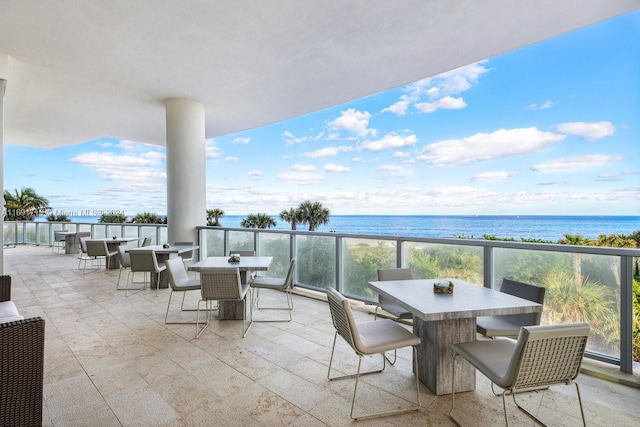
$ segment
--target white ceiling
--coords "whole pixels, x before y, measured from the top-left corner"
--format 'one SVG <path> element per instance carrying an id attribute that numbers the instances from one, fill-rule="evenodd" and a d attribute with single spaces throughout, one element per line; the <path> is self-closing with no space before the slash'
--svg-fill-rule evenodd
<path id="1" fill-rule="evenodd" d="M 579 28 L 639 8 L 640 0 L 484 0 L 145 0 L 0 0 L 0 78 L 8 80 L 4 102 L 5 144 L 48 147 L 73 144 L 106 136 L 165 145 L 165 113 L 163 99 L 174 97 L 192 98 L 205 104 L 207 139 L 294 117 L 412 82 Z"/>

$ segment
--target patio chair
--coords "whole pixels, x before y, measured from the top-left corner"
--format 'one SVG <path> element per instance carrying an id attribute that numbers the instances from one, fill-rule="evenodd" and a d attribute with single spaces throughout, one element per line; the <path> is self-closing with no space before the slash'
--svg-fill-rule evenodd
<path id="1" fill-rule="evenodd" d="M 45 320 L 40 317 L 34 317 L 20 320 L 14 320 L 0 323 L 0 426 L 42 426 L 45 329 Z M 0 302 L 9 302 L 11 298 L 11 276 L 0 276 Z"/>
<path id="2" fill-rule="evenodd" d="M 192 263 L 194 260 L 194 251 L 188 251 L 177 255 L 179 255 L 179 256 L 185 264 Z M 180 245 L 193 246 L 195 242 L 189 241 L 184 241 L 182 242 L 175 242 L 174 245 Z"/>
<path id="3" fill-rule="evenodd" d="M 250 282 L 250 286 L 252 294 L 252 300 L 255 308 L 259 310 L 288 310 L 288 319 L 262 320 L 255 320 L 253 317 L 253 311 L 252 309 L 251 323 L 256 322 L 289 322 L 292 320 L 293 298 L 291 291 L 293 286 L 294 274 L 296 260 L 292 257 L 287 274 L 285 278 L 275 278 L 267 276 L 257 276 Z M 260 289 L 268 289 L 281 291 L 285 293 L 286 299 L 286 307 L 280 306 L 259 307 L 259 293 Z"/>
<path id="4" fill-rule="evenodd" d="M 118 245 L 118 251 L 120 259 L 120 266 L 118 279 L 117 286 L 117 290 L 121 290 L 120 285 L 122 270 L 125 269 L 130 269 L 131 265 L 130 257 L 127 251 L 128 247 L 124 245 Z"/>
<path id="5" fill-rule="evenodd" d="M 406 319 L 412 319 L 413 315 L 400 305 L 380 294 L 378 297 L 379 304 L 376 308 L 374 314 L 374 319 L 377 319 L 377 314 L 379 308 L 391 314 L 395 317 L 395 320 Z M 408 268 L 385 268 L 377 270 L 378 276 L 378 281 L 413 280 L 412 270 Z"/>
<path id="6" fill-rule="evenodd" d="M 98 261 L 98 266 L 97 270 L 101 268 L 101 262 L 104 258 L 105 262 L 105 268 L 108 269 L 111 262 L 111 258 L 118 255 L 118 251 L 109 251 L 109 250 L 105 241 L 90 240 L 86 240 L 86 248 L 88 257 Z M 86 273 L 86 267 L 83 272 Z"/>
<path id="7" fill-rule="evenodd" d="M 143 247 L 150 246 L 151 244 L 151 238 L 147 237 L 146 236 L 143 240 L 141 245 L 139 246 Z"/>
<path id="8" fill-rule="evenodd" d="M 394 321 L 387 319 L 357 324 L 354 319 L 349 300 L 333 288 L 327 288 L 326 291 L 333 323 L 336 330 L 328 370 L 327 379 L 332 380 L 355 377 L 355 385 L 352 399 L 350 417 L 355 420 L 398 414 L 416 410 L 421 407 L 417 371 L 418 373 L 418 360 L 416 346 L 421 343 L 421 339 Z M 370 374 L 382 372 L 386 366 L 385 352 L 409 346 L 413 346 L 413 353 L 417 406 L 410 408 L 354 416 L 354 409 L 358 385 L 360 376 Z M 356 375 L 347 375 L 331 378 L 331 369 L 338 333 L 348 343 L 359 357 Z M 378 354 L 383 354 L 383 365 L 382 369 L 364 372 L 360 373 L 363 356 Z"/>
<path id="9" fill-rule="evenodd" d="M 130 263 L 130 270 L 129 275 L 131 280 L 127 279 L 127 286 L 125 296 L 129 296 L 129 290 L 136 290 L 138 291 L 146 289 L 146 284 L 152 280 L 147 281 L 147 273 L 151 278 L 151 274 L 157 274 L 156 287 L 156 296 L 158 296 L 161 275 L 166 269 L 165 265 L 159 266 L 154 249 L 142 250 L 137 249 L 133 251 L 129 251 Z M 143 273 L 143 282 L 137 282 L 134 281 L 136 273 Z M 136 288 L 132 289 L 128 286 L 131 284 L 142 284 L 142 288 Z"/>
<path id="10" fill-rule="evenodd" d="M 590 328 L 586 323 L 521 327 L 517 340 L 505 339 L 476 341 L 453 344 L 452 375 L 452 400 L 449 415 L 454 421 L 453 413 L 455 406 L 455 365 L 458 355 L 470 363 L 490 380 L 493 393 L 502 397 L 505 425 L 509 425 L 505 398 L 505 394 L 510 393 L 516 406 L 535 421 L 544 425 L 540 420 L 521 406 L 516 399 L 516 394 L 522 392 L 560 384 L 568 385 L 575 383 L 583 424 L 586 425 L 579 387 L 574 381 L 579 372 L 585 350 Z M 502 393 L 498 394 L 494 391 L 494 384 L 503 389 Z"/>
<path id="11" fill-rule="evenodd" d="M 91 240 L 89 236 L 87 236 L 79 238 L 80 244 L 80 252 L 78 258 L 79 260 L 78 269 L 86 270 L 86 262 L 88 261 L 92 261 L 92 264 L 95 259 L 93 257 L 89 257 L 87 254 L 87 248 L 86 244 L 87 240 Z M 81 265 L 84 261 L 84 265 L 81 269 Z"/>
<path id="12" fill-rule="evenodd" d="M 68 230 L 62 230 L 54 231 L 54 238 L 52 248 L 52 252 L 55 252 L 54 251 L 59 253 L 61 250 L 65 248 L 66 240 L 66 236 L 64 233 Z"/>
<path id="13" fill-rule="evenodd" d="M 542 312 L 534 313 L 492 316 L 482 316 L 477 318 L 476 327 L 477 332 L 487 337 L 509 337 L 514 338 L 518 337 L 521 327 L 539 325 Z M 500 291 L 506 293 L 541 304 L 543 304 L 545 295 L 545 288 L 504 278 L 501 286 Z"/>
<path id="14" fill-rule="evenodd" d="M 165 263 L 169 279 L 169 283 L 171 291 L 165 315 L 165 324 L 180 324 L 195 323 L 193 322 L 168 322 L 167 320 L 172 297 L 174 292 L 182 292 L 183 294 L 181 306 L 181 311 L 197 311 L 195 310 L 184 310 L 184 301 L 187 291 L 195 290 L 199 290 L 201 286 L 199 279 L 190 279 L 185 268 L 183 260 L 179 257 L 175 257 L 167 260 Z"/>
<path id="15" fill-rule="evenodd" d="M 243 307 L 242 337 L 244 337 L 248 331 L 251 324 L 245 329 L 246 311 L 246 297 L 250 288 L 248 284 L 243 284 L 240 277 L 240 273 L 238 268 L 215 268 L 213 269 L 204 269 L 200 270 L 201 293 L 201 299 L 198 304 L 196 323 L 196 339 L 200 336 L 209 325 L 211 320 L 212 306 L 212 301 L 242 301 Z M 205 301 L 206 311 L 207 313 L 205 325 L 201 330 L 199 326 L 200 303 Z"/>

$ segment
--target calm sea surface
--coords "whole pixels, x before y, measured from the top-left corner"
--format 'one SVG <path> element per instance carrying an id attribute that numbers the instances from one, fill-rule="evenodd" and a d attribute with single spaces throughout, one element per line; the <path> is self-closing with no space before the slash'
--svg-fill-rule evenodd
<path id="1" fill-rule="evenodd" d="M 503 238 L 529 238 L 556 241 L 566 234 L 579 234 L 587 238 L 595 239 L 601 234 L 630 234 L 640 229 L 640 216 L 634 216 L 373 216 L 369 215 L 355 216 L 331 215 L 329 225 L 321 226 L 317 231 L 326 232 L 332 231 L 343 233 L 397 236 L 454 238 L 461 236 L 469 238 L 482 238 L 484 234 Z M 243 216 L 228 215 L 221 218 L 221 225 L 227 227 L 239 227 Z M 69 217 L 73 222 L 97 222 L 98 217 Z M 290 229 L 290 225 L 274 216 L 277 223 L 276 229 Z M 306 230 L 302 225 L 299 229 Z"/>

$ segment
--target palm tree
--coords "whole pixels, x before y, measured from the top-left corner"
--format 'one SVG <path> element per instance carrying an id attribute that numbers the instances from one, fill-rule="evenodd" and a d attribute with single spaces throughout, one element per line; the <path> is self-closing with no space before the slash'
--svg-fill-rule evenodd
<path id="1" fill-rule="evenodd" d="M 245 218 L 243 218 L 240 225 L 244 228 L 253 228 L 266 229 L 277 226 L 275 220 L 269 215 L 265 213 L 259 213 L 255 214 L 250 214 Z"/>
<path id="2" fill-rule="evenodd" d="M 98 221 L 100 223 L 123 223 L 127 222 L 127 218 L 125 214 L 123 213 L 104 213 L 106 214 L 101 214 Z"/>
<path id="3" fill-rule="evenodd" d="M 301 222 L 309 225 L 309 231 L 315 231 L 318 226 L 328 224 L 330 213 L 329 209 L 323 207 L 322 203 L 317 201 L 313 202 L 306 200 L 300 204 L 298 210 L 300 211 L 302 220 Z"/>
<path id="4" fill-rule="evenodd" d="M 210 209 L 206 210 L 207 225 L 210 226 L 220 226 L 219 219 L 221 217 L 225 215 L 225 212 L 220 209 L 216 208 L 214 209 Z"/>
<path id="5" fill-rule="evenodd" d="M 582 262 L 587 258 L 589 258 L 589 255 L 582 254 L 578 253 L 574 253 L 573 256 L 574 283 L 577 289 L 581 286 L 583 282 L 582 271 Z M 590 245 L 593 243 L 590 239 L 582 237 L 581 235 L 565 234 L 563 239 L 559 239 L 558 244 L 581 245 Z"/>
<path id="6" fill-rule="evenodd" d="M 6 208 L 6 215 L 5 219 L 9 221 L 17 221 L 22 220 L 31 221 L 37 216 L 43 214 L 46 209 L 48 209 L 48 200 L 44 197 L 39 195 L 31 188 L 27 188 L 23 187 L 19 192 L 16 188 L 14 195 L 5 189 L 4 196 Z"/>
<path id="7" fill-rule="evenodd" d="M 157 214 L 148 212 L 143 212 L 145 213 L 140 213 L 135 215 L 131 221 L 133 223 L 158 224 L 163 224 L 163 219 L 159 216 Z"/>
<path id="8" fill-rule="evenodd" d="M 303 222 L 301 213 L 300 209 L 296 209 L 292 207 L 284 210 L 279 214 L 280 219 L 291 224 L 291 230 L 297 230 L 297 224 Z"/>
<path id="9" fill-rule="evenodd" d="M 61 214 L 57 215 L 55 214 L 51 214 L 47 216 L 47 221 L 52 222 L 70 222 L 70 220 L 66 214 Z"/>

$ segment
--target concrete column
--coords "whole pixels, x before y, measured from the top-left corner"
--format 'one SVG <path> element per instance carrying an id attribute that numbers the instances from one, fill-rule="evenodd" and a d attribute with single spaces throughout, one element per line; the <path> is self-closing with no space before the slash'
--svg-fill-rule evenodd
<path id="1" fill-rule="evenodd" d="M 197 241 L 197 231 L 195 227 L 201 225 L 206 225 L 206 163 L 204 105 L 194 100 L 175 98 L 165 100 L 166 122 L 167 205 L 168 227 L 168 239 L 170 244 L 176 241 Z"/>

